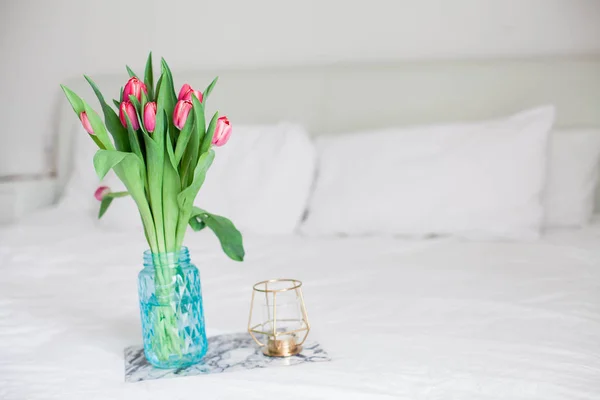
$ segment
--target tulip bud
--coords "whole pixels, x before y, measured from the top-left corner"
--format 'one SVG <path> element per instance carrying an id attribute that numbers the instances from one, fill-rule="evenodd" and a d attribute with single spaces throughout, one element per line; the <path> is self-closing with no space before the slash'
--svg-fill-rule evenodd
<path id="1" fill-rule="evenodd" d="M 147 89 L 146 85 L 137 78 L 132 76 L 126 84 L 123 91 L 123 96 L 122 100 L 128 101 L 130 95 L 135 96 L 141 102 L 141 95 L 142 91 L 147 94 Z"/>
<path id="2" fill-rule="evenodd" d="M 192 108 L 192 102 L 187 100 L 181 100 L 177 102 L 174 111 L 173 118 L 173 122 L 176 127 L 181 130 L 185 124 L 185 123 Z"/>
<path id="3" fill-rule="evenodd" d="M 94 196 L 98 201 L 102 201 L 105 196 L 109 193 L 111 192 L 110 188 L 106 186 L 101 186 L 99 187 L 98 187 L 94 194 Z"/>
<path id="4" fill-rule="evenodd" d="M 145 129 L 149 132 L 153 132 L 155 130 L 156 120 L 157 106 L 156 102 L 147 102 L 144 108 L 144 113 L 143 117 Z"/>
<path id="5" fill-rule="evenodd" d="M 186 83 L 181 88 L 178 96 L 178 100 L 183 100 L 184 95 L 185 95 L 192 89 L 190 85 Z"/>
<path id="6" fill-rule="evenodd" d="M 82 124 L 84 128 L 90 135 L 94 135 L 94 132 L 88 117 L 87 116 L 86 112 L 85 111 L 80 113 L 80 119 Z"/>
<path id="7" fill-rule="evenodd" d="M 200 91 L 196 90 L 192 90 L 194 89 L 188 84 L 184 84 L 181 89 L 178 96 L 178 100 L 184 100 L 191 101 L 191 99 L 192 95 L 197 96 L 196 97 L 201 103 L 203 100 L 203 95 Z"/>
<path id="8" fill-rule="evenodd" d="M 140 128 L 139 123 L 134 105 L 130 101 L 125 101 L 121 103 L 119 111 L 119 117 L 121 122 L 124 127 L 127 127 L 127 122 L 126 115 L 128 116 L 132 126 L 134 130 L 138 130 Z"/>
<path id="9" fill-rule="evenodd" d="M 228 119 L 226 116 L 221 116 L 223 117 L 218 118 L 214 134 L 212 140 L 212 144 L 216 146 L 222 146 L 226 144 L 232 132 L 232 128 Z"/>

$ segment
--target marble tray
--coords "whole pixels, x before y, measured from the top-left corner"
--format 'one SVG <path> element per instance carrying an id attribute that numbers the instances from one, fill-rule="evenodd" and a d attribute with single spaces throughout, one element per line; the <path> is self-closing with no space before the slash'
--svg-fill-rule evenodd
<path id="1" fill-rule="evenodd" d="M 178 369 L 158 369 L 151 366 L 146 360 L 141 346 L 131 346 L 126 348 L 124 352 L 125 364 L 125 382 L 136 382 L 148 380 L 218 373 L 269 367 L 298 365 L 298 364 L 329 361 L 332 360 L 317 342 L 308 340 L 304 343 L 302 352 L 295 356 L 284 358 L 274 358 L 263 355 L 261 350 L 247 333 L 238 333 L 208 337 L 209 348 L 203 362 L 186 368 Z"/>

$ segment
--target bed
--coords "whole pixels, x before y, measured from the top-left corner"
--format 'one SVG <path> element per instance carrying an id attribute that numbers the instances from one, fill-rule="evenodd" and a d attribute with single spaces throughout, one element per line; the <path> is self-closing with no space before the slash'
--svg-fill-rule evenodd
<path id="1" fill-rule="evenodd" d="M 247 257 L 243 265 L 226 260 L 208 232 L 189 237 L 187 243 L 201 272 L 208 335 L 245 331 L 252 283 L 273 277 L 293 277 L 304 281 L 304 293 L 312 327 L 311 337 L 319 341 L 331 356 L 333 361 L 308 365 L 132 383 L 123 383 L 123 348 L 141 342 L 136 282 L 145 245 L 142 233 L 107 231 L 66 206 L 44 210 L 0 232 L 0 398 L 10 400 L 69 399 L 229 399 L 274 397 L 324 399 L 598 399 L 600 391 L 600 219 L 581 229 L 548 229 L 539 240 L 523 241 L 468 240 L 446 236 L 421 240 L 389 236 L 321 237 L 245 234 Z M 600 60 L 597 56 L 573 58 L 412 63 L 243 70 L 222 73 L 224 99 L 230 93 L 229 107 L 244 123 L 267 122 L 283 119 L 304 123 L 317 135 L 334 134 L 353 128 L 485 118 L 548 102 L 557 104 L 560 127 L 600 126 Z M 71 113 L 58 112 L 57 194 L 67 185 L 72 165 Z M 359 85 L 366 99 L 359 110 L 349 96 Z M 244 108 L 254 92 L 267 108 Z M 193 80 L 212 75 L 209 70 L 187 74 Z M 106 87 L 119 82 L 113 76 L 97 79 Z M 401 112 L 392 114 L 391 100 Z"/>
<path id="2" fill-rule="evenodd" d="M 251 284 L 265 276 L 301 276 L 313 329 L 311 335 L 323 344 L 334 360 L 328 363 L 135 383 L 123 382 L 123 348 L 140 341 L 139 313 L 135 286 L 143 240 L 129 234 L 110 234 L 72 225 L 64 215 L 60 224 L 50 227 L 45 219 L 3 232 L 0 260 L 2 264 L 0 340 L 0 397 L 4 399 L 184 399 L 197 397 L 221 399 L 261 398 L 266 394 L 290 398 L 405 399 L 597 399 L 600 391 L 600 222 L 584 230 L 549 232 L 542 241 L 531 243 L 481 243 L 447 239 L 412 241 L 389 238 L 343 238 L 324 241 L 299 237 L 246 237 L 248 258 L 243 266 L 224 259 L 207 234 L 189 244 L 202 274 L 208 335 L 245 331 Z"/>

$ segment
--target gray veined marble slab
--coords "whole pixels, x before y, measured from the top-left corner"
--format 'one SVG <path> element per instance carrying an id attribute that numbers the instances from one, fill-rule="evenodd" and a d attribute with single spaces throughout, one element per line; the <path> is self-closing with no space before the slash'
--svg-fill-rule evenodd
<path id="1" fill-rule="evenodd" d="M 261 350 L 247 333 L 237 333 L 208 337 L 209 348 L 206 355 L 201 363 L 182 369 L 156 369 L 145 360 L 142 346 L 135 346 L 127 347 L 124 352 L 125 362 L 125 381 L 130 382 L 186 376 L 190 376 L 270 367 L 298 365 L 298 364 L 331 361 L 331 359 L 318 343 L 307 340 L 304 344 L 301 354 L 285 358 L 274 358 L 263 355 Z"/>

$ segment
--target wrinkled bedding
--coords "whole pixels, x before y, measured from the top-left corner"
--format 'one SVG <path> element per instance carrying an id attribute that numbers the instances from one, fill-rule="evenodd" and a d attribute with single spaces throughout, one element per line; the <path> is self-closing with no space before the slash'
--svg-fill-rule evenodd
<path id="1" fill-rule="evenodd" d="M 110 232 L 69 213 L 49 212 L 0 231 L 0 400 L 188 399 L 297 398 L 308 399 L 600 399 L 600 222 L 582 230 L 547 232 L 541 240 L 532 242 L 471 242 L 448 238 L 415 241 L 398 238 L 322 238 L 246 236 L 247 260 L 243 263 L 228 261 L 209 232 L 189 233 L 187 240 L 194 261 L 201 272 L 208 334 L 245 331 L 253 282 L 281 276 L 302 279 L 314 339 L 322 343 L 334 360 L 326 363 L 126 384 L 123 375 L 123 348 L 141 341 L 136 285 L 144 245 L 142 233 Z"/>

